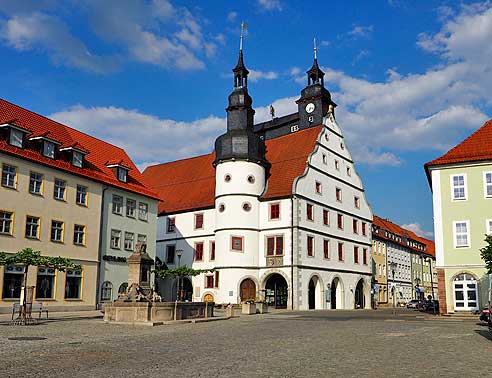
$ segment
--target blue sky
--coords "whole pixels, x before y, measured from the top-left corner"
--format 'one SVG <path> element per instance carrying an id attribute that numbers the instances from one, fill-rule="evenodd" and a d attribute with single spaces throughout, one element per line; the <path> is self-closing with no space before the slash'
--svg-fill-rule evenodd
<path id="1" fill-rule="evenodd" d="M 249 26 L 245 42 L 245 63 L 251 71 L 249 89 L 254 101 L 257 122 L 268 118 L 268 105 L 273 103 L 279 116 L 296 110 L 295 100 L 306 83 L 304 71 L 312 64 L 312 37 L 317 36 L 319 49 L 318 60 L 326 73 L 325 84 L 338 104 L 337 119 L 343 130 L 363 181 L 374 212 L 429 237 L 433 232 L 431 194 L 423 169 L 424 163 L 437 157 L 482 125 L 491 115 L 492 59 L 492 6 L 490 2 L 412 1 L 315 1 L 255 0 L 244 1 L 110 0 L 102 1 L 0 0 L 0 44 L 3 98 L 126 148 L 139 167 L 209 152 L 215 138 L 225 130 L 225 109 L 232 84 L 230 73 L 237 60 L 240 21 L 244 20 Z"/>

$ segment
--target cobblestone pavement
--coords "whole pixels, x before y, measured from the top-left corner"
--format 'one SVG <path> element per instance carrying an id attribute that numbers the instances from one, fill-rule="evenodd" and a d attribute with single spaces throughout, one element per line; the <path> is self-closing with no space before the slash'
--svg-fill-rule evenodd
<path id="1" fill-rule="evenodd" d="M 288 312 L 242 317 L 216 322 L 153 327 L 106 324 L 100 319 L 65 318 L 29 327 L 16 327 L 0 322 L 0 377 L 180 377 L 407 377 L 492 377 L 492 369 L 489 362 L 492 355 L 492 341 L 485 327 L 476 321 L 435 318 L 421 315 L 417 312 L 401 310 L 396 317 L 387 311 L 373 311 L 331 311 Z M 25 341 L 8 339 L 14 337 L 37 337 L 46 339 Z"/>

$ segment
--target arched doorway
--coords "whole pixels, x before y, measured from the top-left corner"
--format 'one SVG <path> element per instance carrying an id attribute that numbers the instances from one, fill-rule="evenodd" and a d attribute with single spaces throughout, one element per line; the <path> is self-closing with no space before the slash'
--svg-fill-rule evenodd
<path id="1" fill-rule="evenodd" d="M 265 284 L 265 299 L 267 304 L 276 308 L 286 308 L 288 300 L 288 286 L 286 281 L 284 277 L 277 273 L 275 273 L 269 276 Z"/>
<path id="2" fill-rule="evenodd" d="M 357 284 L 355 291 L 355 299 L 354 301 L 355 305 L 355 309 L 360 309 L 365 307 L 364 293 L 363 288 L 364 290 L 363 279 L 360 279 L 358 283 Z"/>
<path id="3" fill-rule="evenodd" d="M 309 282 L 308 289 L 308 308 L 310 309 L 314 309 L 316 308 L 315 293 L 316 286 L 313 278 L 311 278 Z"/>
<path id="4" fill-rule="evenodd" d="M 478 296 L 478 283 L 476 279 L 470 274 L 463 273 L 456 276 L 453 281 L 454 295 L 454 309 L 458 311 L 471 311 L 479 309 Z"/>
<path id="5" fill-rule="evenodd" d="M 181 282 L 180 297 L 180 301 L 185 301 L 192 302 L 193 290 L 192 284 L 190 279 L 186 277 L 184 277 Z"/>
<path id="6" fill-rule="evenodd" d="M 343 307 L 343 288 L 342 283 L 338 277 L 337 277 L 335 278 L 334 278 L 331 284 L 330 291 L 331 289 L 331 309 L 342 309 Z"/>
<path id="7" fill-rule="evenodd" d="M 255 282 L 251 279 L 247 278 L 241 282 L 240 289 L 240 298 L 242 302 L 243 302 L 250 299 L 256 300 L 256 286 Z"/>

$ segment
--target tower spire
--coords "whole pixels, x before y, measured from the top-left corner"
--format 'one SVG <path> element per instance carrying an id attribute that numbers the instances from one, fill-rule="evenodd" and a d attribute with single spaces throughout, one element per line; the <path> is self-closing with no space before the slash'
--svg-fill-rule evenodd
<path id="1" fill-rule="evenodd" d="M 324 87 L 324 72 L 319 68 L 317 60 L 317 50 L 318 52 L 316 41 L 316 37 L 313 37 L 313 45 L 314 59 L 312 67 L 307 71 L 308 79 L 308 86 L 311 85 L 316 84 L 320 84 Z"/>
<path id="2" fill-rule="evenodd" d="M 241 22 L 240 44 L 238 62 L 236 66 L 233 70 L 234 76 L 234 88 L 240 88 L 244 87 L 247 88 L 247 77 L 249 73 L 244 64 L 243 57 L 243 43 L 244 33 L 247 28 L 246 22 Z"/>
<path id="3" fill-rule="evenodd" d="M 313 38 L 314 52 L 314 59 L 317 60 L 317 52 L 316 37 Z"/>

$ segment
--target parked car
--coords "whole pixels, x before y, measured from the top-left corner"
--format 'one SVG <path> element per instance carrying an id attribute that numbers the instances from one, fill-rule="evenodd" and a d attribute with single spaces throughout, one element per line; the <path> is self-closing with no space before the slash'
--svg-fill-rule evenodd
<path id="1" fill-rule="evenodd" d="M 419 307 L 422 303 L 422 301 L 420 300 L 410 300 L 406 305 L 407 308 L 415 308 L 413 309 L 419 308 Z"/>

